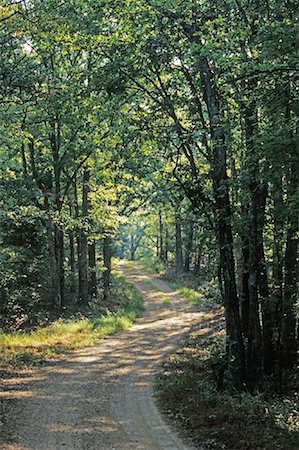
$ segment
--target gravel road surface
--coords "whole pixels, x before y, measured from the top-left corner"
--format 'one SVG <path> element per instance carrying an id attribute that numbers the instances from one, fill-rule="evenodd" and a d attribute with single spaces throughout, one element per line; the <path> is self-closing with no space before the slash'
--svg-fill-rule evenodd
<path id="1" fill-rule="evenodd" d="M 143 293 L 145 304 L 145 314 L 127 331 L 105 338 L 96 345 L 67 355 L 58 361 L 50 362 L 43 367 L 20 372 L 18 378 L 6 378 L 0 396 L 7 404 L 7 417 L 2 425 L 1 449 L 14 450 L 34 449 L 39 450 L 91 449 L 98 450 L 186 450 L 191 449 L 163 419 L 156 405 L 154 394 L 154 378 L 159 369 L 159 365 L 164 356 L 170 351 L 189 329 L 191 325 L 200 322 L 204 313 L 189 306 L 187 302 L 163 281 L 140 270 L 137 266 L 128 268 L 125 263 L 120 263 L 118 269 Z"/>

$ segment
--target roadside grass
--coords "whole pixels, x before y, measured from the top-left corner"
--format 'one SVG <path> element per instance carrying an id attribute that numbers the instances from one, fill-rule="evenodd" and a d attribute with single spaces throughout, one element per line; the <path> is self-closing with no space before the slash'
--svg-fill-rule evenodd
<path id="1" fill-rule="evenodd" d="M 171 283 L 171 287 L 176 290 L 176 291 L 187 299 L 190 304 L 202 304 L 205 300 L 203 296 L 200 292 L 194 290 L 187 287 L 183 287 L 176 283 Z"/>
<path id="2" fill-rule="evenodd" d="M 137 261 L 141 268 L 147 272 L 153 274 L 158 274 L 170 284 L 172 288 L 176 290 L 180 294 L 187 299 L 190 304 L 199 305 L 203 305 L 212 307 L 216 304 L 221 304 L 221 298 L 218 283 L 216 279 L 209 276 L 197 277 L 190 273 L 185 273 L 177 274 L 173 267 L 168 267 L 163 263 L 157 259 L 145 258 Z M 129 267 L 133 268 L 133 263 L 129 261 Z"/>
<path id="3" fill-rule="evenodd" d="M 202 280 L 195 283 L 193 278 L 189 276 L 185 276 L 177 277 L 174 283 L 172 277 L 168 276 L 166 279 L 170 284 L 173 289 L 174 289 L 187 299 L 190 304 L 197 305 L 204 305 L 210 307 L 221 304 L 221 299 L 218 286 L 215 280 Z"/>
<path id="4" fill-rule="evenodd" d="M 51 324 L 50 326 L 37 328 L 36 330 L 10 333 L 0 333 L 0 363 L 8 363 L 18 365 L 22 365 L 40 363 L 47 359 L 72 350 L 86 347 L 92 345 L 105 336 L 124 330 L 130 327 L 141 313 L 143 309 L 143 304 L 142 295 L 122 276 L 115 274 L 113 284 L 113 290 L 110 295 L 111 304 L 112 308 L 99 316 L 86 317 L 69 319 L 59 319 Z"/>
<path id="5" fill-rule="evenodd" d="M 196 447 L 208 449 L 239 450 L 294 450 L 299 448 L 299 409 L 298 400 L 295 392 L 282 399 L 277 398 L 270 393 L 253 395 L 243 392 L 230 391 L 221 385 L 226 375 L 221 372 L 221 359 L 224 355 L 225 337 L 221 310 L 219 310 L 199 328 L 193 328 L 186 342 L 175 352 L 169 355 L 162 366 L 162 371 L 157 380 L 157 390 L 159 402 L 169 420 L 175 423 L 185 435 L 191 438 Z"/>
<path id="6" fill-rule="evenodd" d="M 158 274 L 163 277 L 164 276 L 166 272 L 166 268 L 165 264 L 160 261 L 156 259 L 149 258 L 146 258 L 138 260 L 138 262 L 143 270 L 152 274 Z"/>

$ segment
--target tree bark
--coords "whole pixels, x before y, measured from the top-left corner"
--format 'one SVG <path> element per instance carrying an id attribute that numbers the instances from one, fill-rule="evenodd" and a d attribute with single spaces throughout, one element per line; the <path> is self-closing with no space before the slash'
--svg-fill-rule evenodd
<path id="1" fill-rule="evenodd" d="M 282 332 L 282 341 L 283 363 L 286 368 L 291 369 L 295 367 L 297 363 L 297 353 L 298 347 L 296 339 L 296 314 L 295 307 L 297 299 L 298 269 L 297 259 L 298 251 L 298 212 L 293 207 L 292 202 L 298 188 L 299 168 L 299 160 L 298 155 L 296 160 L 293 155 L 293 159 L 290 165 L 288 185 L 288 201 L 289 205 L 287 238 L 285 254 L 285 269 L 283 301 Z"/>
<path id="2" fill-rule="evenodd" d="M 111 262 L 112 258 L 111 243 L 111 237 L 107 235 L 107 236 L 104 237 L 103 242 L 103 252 L 104 266 L 105 270 L 103 274 L 103 284 L 106 294 L 109 289 L 111 281 L 111 269 L 112 265 Z"/>
<path id="3" fill-rule="evenodd" d="M 51 219 L 46 219 L 44 222 L 47 232 L 47 236 L 48 246 L 51 264 L 51 281 L 52 305 L 54 308 L 61 307 L 61 291 L 60 282 L 61 282 L 58 271 L 57 265 L 57 261 L 55 253 L 55 249 L 54 228 Z"/>
<path id="4" fill-rule="evenodd" d="M 175 256 L 176 272 L 180 274 L 183 270 L 183 260 L 182 241 L 182 237 L 180 215 L 177 213 L 175 215 Z"/>
<path id="5" fill-rule="evenodd" d="M 254 137 L 255 130 L 257 126 L 257 115 L 254 103 L 249 105 L 251 106 L 243 110 L 244 117 L 247 154 L 248 178 L 248 190 L 249 194 L 248 217 L 249 228 L 248 241 L 248 279 L 249 311 L 248 343 L 247 354 L 247 378 L 248 384 L 253 390 L 256 385 L 261 374 L 261 327 L 259 311 L 258 279 L 260 264 L 260 258 L 258 229 L 260 200 L 260 196 L 259 163 L 255 148 Z"/>
<path id="6" fill-rule="evenodd" d="M 88 255 L 89 277 L 89 296 L 94 299 L 98 298 L 97 297 L 97 284 L 96 263 L 96 243 L 94 239 L 88 246 Z"/>
<path id="7" fill-rule="evenodd" d="M 164 262 L 165 260 L 164 241 L 164 230 L 162 214 L 160 208 L 159 211 L 159 252 L 160 260 Z"/>
<path id="8" fill-rule="evenodd" d="M 55 224 L 54 229 L 55 254 L 58 274 L 60 282 L 59 281 L 60 289 L 60 308 L 65 307 L 65 280 L 64 257 L 64 235 L 63 231 L 60 226 L 56 225 Z"/>
<path id="9" fill-rule="evenodd" d="M 70 258 L 69 262 L 70 274 L 70 293 L 72 301 L 75 297 L 76 293 L 76 282 L 75 255 L 75 247 L 74 234 L 72 230 L 69 234 L 69 252 Z"/>
<path id="10" fill-rule="evenodd" d="M 245 367 L 244 348 L 239 310 L 239 306 L 235 275 L 235 267 L 233 249 L 233 238 L 231 224 L 231 207 L 228 186 L 225 137 L 221 121 L 223 118 L 217 93 L 216 84 L 213 73 L 209 66 L 207 59 L 203 57 L 201 60 L 201 79 L 206 103 L 208 111 L 210 127 L 212 159 L 211 162 L 213 189 L 215 204 L 215 215 L 218 234 L 219 249 L 224 281 L 224 294 L 226 314 L 227 343 L 228 359 L 230 362 L 230 368 L 234 381 L 235 386 L 241 388 L 245 379 Z"/>
<path id="11" fill-rule="evenodd" d="M 186 246 L 185 260 L 184 267 L 184 271 L 187 273 L 191 272 L 190 271 L 191 260 L 192 258 L 193 247 L 194 229 L 192 221 L 191 223 L 188 223 L 188 228 Z"/>
<path id="12" fill-rule="evenodd" d="M 79 272 L 81 276 L 81 282 L 79 282 L 79 300 L 82 305 L 87 305 L 88 301 L 88 240 L 87 242 L 88 236 L 86 229 L 87 223 L 86 224 L 88 213 L 88 201 L 89 183 L 90 175 L 89 171 L 85 170 L 83 172 L 82 201 L 82 215 L 81 213 L 82 221 L 79 238 L 80 260 L 79 262 L 80 268 Z"/>

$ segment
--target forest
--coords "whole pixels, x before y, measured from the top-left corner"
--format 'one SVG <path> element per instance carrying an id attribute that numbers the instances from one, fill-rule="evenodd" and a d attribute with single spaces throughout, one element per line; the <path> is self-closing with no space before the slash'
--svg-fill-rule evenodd
<path id="1" fill-rule="evenodd" d="M 141 262 L 145 266 L 169 274 L 172 278 L 213 284 L 213 295 L 224 308 L 226 337 L 222 370 L 229 374 L 229 383 L 236 391 L 257 392 L 268 379 L 274 392 L 281 392 L 283 382 L 294 376 L 298 363 L 299 321 L 298 283 L 299 139 L 299 40 L 298 3 L 294 0 L 14 0 L 2 1 L 0 5 L 0 327 L 1 333 L 17 333 L 45 324 L 49 317 L 60 317 L 69 307 L 74 311 L 108 304 L 114 288 L 113 271 L 114 258 Z"/>

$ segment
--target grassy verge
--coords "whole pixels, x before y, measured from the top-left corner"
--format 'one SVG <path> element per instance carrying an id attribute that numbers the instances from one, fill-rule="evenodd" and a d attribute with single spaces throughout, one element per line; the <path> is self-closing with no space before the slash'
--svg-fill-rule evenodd
<path id="1" fill-rule="evenodd" d="M 166 269 L 165 264 L 164 264 L 160 261 L 156 259 L 140 259 L 142 260 L 138 260 L 138 263 L 143 270 L 152 274 L 158 274 L 162 276 L 162 277 L 166 274 Z"/>
<path id="2" fill-rule="evenodd" d="M 224 348 L 224 333 L 220 314 L 215 313 L 201 328 L 193 329 L 184 345 L 173 354 L 169 355 L 162 368 L 162 372 L 157 383 L 158 396 L 161 405 L 171 421 L 176 423 L 183 433 L 190 437 L 196 446 L 207 449 L 244 450 L 291 450 L 299 448 L 299 411 L 295 393 L 282 400 L 269 395 L 251 395 L 247 393 L 239 393 L 218 388 L 222 381 L 218 371 L 221 366 L 221 353 L 218 348 Z"/>
<path id="3" fill-rule="evenodd" d="M 64 352 L 85 347 L 93 344 L 103 337 L 117 332 L 129 328 L 134 322 L 143 309 L 142 297 L 124 277 L 115 275 L 110 299 L 111 303 L 111 311 L 107 309 L 106 313 L 99 316 L 86 317 L 69 319 L 59 319 L 47 327 L 38 328 L 32 331 L 9 333 L 0 333 L 0 363 L 10 363 L 20 365 L 38 363 Z"/>
<path id="4" fill-rule="evenodd" d="M 213 307 L 217 303 L 221 304 L 221 301 L 218 284 L 216 280 L 210 277 L 199 278 L 189 273 L 187 274 L 183 273 L 177 274 L 173 268 L 167 268 L 161 261 L 154 259 L 143 259 L 138 261 L 138 263 L 143 270 L 153 274 L 158 274 L 168 282 L 170 283 L 171 287 L 181 294 L 183 296 L 192 304 L 204 305 Z M 130 261 L 129 266 L 130 268 Z"/>
<path id="5" fill-rule="evenodd" d="M 172 282 L 172 278 L 170 276 L 168 279 L 172 287 L 188 300 L 190 304 L 204 305 L 212 307 L 217 303 L 220 304 L 221 300 L 217 283 L 215 280 L 201 280 L 201 282 L 194 283 L 194 278 L 187 276 L 180 276 L 182 277 L 177 277 L 176 282 Z"/>

